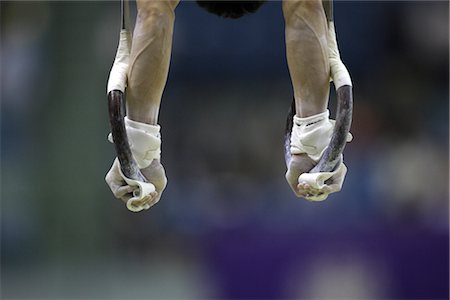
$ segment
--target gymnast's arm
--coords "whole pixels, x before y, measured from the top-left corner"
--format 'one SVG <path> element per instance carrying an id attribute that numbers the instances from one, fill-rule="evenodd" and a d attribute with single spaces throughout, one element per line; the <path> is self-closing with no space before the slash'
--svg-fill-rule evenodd
<path id="1" fill-rule="evenodd" d="M 159 200 L 167 182 L 164 168 L 160 160 L 160 146 L 161 142 L 160 129 L 158 122 L 158 117 L 161 100 L 167 79 L 170 61 L 175 15 L 174 11 L 180 0 L 168 1 L 137 0 L 137 18 L 133 36 L 128 71 L 128 84 L 126 92 L 127 116 L 125 120 L 133 155 L 146 179 L 155 186 L 156 192 L 151 194 L 142 205 L 149 204 L 153 205 Z M 106 180 L 115 197 L 126 202 L 132 197 L 133 187 L 129 186 L 119 174 L 120 167 L 116 161 L 106 176 Z M 136 133 L 136 137 L 133 141 L 133 135 L 130 130 Z M 141 144 L 144 139 L 149 142 Z M 146 149 L 149 145 L 154 148 Z"/>
<path id="2" fill-rule="evenodd" d="M 283 0 L 283 12 L 285 20 L 286 54 L 294 92 L 295 104 L 295 115 L 292 121 L 293 125 L 290 144 L 290 159 L 287 163 L 288 167 L 286 174 L 286 179 L 296 196 L 318 201 L 325 199 L 329 193 L 340 191 L 347 170 L 344 164 L 340 163 L 329 180 L 319 188 L 300 182 L 299 177 L 303 174 L 309 172 L 317 163 L 330 141 L 334 126 L 334 122 L 329 119 L 328 103 L 330 83 L 330 29 L 326 19 L 331 17 L 330 3 L 324 3 L 320 0 Z M 328 8 L 327 15 L 324 7 Z M 326 175 L 322 173 L 318 176 Z"/>

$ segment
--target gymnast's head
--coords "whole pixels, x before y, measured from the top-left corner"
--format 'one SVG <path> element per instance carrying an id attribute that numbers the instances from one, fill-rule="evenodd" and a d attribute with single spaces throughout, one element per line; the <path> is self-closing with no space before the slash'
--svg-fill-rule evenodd
<path id="1" fill-rule="evenodd" d="M 215 0 L 209 1 L 201 0 L 197 0 L 197 4 L 201 7 L 209 12 L 225 18 L 229 18 L 236 19 L 242 17 L 243 15 L 252 13 L 256 12 L 259 8 L 266 0 L 252 1 L 231 1 Z"/>

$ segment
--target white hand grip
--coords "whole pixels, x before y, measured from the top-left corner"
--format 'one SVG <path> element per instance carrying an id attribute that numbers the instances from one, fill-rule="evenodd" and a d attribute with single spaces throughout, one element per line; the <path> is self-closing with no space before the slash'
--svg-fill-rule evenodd
<path id="1" fill-rule="evenodd" d="M 119 167 L 119 171 L 121 176 L 129 186 L 136 187 L 136 188 L 133 192 L 133 197 L 127 201 L 126 205 L 129 210 L 133 212 L 137 212 L 148 209 L 152 206 L 150 204 L 140 205 L 139 203 L 146 197 L 156 191 L 155 186 L 151 183 L 147 183 L 131 179 L 126 177 L 122 172 Z"/>

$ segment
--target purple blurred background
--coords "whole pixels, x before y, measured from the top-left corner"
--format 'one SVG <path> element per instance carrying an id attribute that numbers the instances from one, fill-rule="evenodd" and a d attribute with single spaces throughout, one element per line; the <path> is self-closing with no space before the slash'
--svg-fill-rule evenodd
<path id="1" fill-rule="evenodd" d="M 170 182 L 159 204 L 147 213 L 129 213 L 121 202 L 114 199 L 103 179 L 114 157 L 113 147 L 107 142 L 108 127 L 105 86 L 118 41 L 119 21 L 119 2 L 21 2 L 1 1 L 1 259 L 1 299 L 402 299 L 449 299 L 448 187 L 449 2 L 335 2 L 335 19 L 341 55 L 352 75 L 354 90 L 353 142 L 347 145 L 344 158 L 349 169 L 343 190 L 322 203 L 312 203 L 295 198 L 284 179 L 283 131 L 292 91 L 285 55 L 284 26 L 280 2 L 267 2 L 257 13 L 231 22 L 206 13 L 193 2 L 183 1 L 177 9 L 171 69 L 160 113 L 163 139 L 162 159 Z M 333 113 L 335 103 L 333 95 L 329 105 Z"/>

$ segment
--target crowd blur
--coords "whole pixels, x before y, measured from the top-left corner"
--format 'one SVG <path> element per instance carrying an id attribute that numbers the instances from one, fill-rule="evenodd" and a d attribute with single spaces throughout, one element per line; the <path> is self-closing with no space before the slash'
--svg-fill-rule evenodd
<path id="1" fill-rule="evenodd" d="M 106 82 L 118 42 L 120 4 L 116 1 L 81 2 L 57 1 L 1 1 L 1 299 L 70 299 L 325 299 L 448 298 L 448 245 L 449 38 L 449 2 L 335 2 L 335 16 L 338 40 L 342 57 L 350 71 L 354 84 L 353 140 L 345 149 L 345 162 L 349 169 L 343 190 L 319 204 L 296 198 L 284 180 L 283 135 L 287 112 L 293 96 L 285 55 L 284 25 L 280 1 L 269 1 L 255 14 L 236 20 L 221 19 L 202 10 L 194 2 L 184 1 L 177 8 L 171 67 L 159 117 L 162 128 L 162 159 L 169 181 L 160 203 L 149 211 L 136 214 L 127 211 L 124 205 L 113 197 L 103 179 L 116 154 L 106 138 L 109 131 L 106 101 Z M 336 110 L 334 94 L 329 102 L 332 113 Z M 130 15 L 136 15 L 133 3 Z"/>

